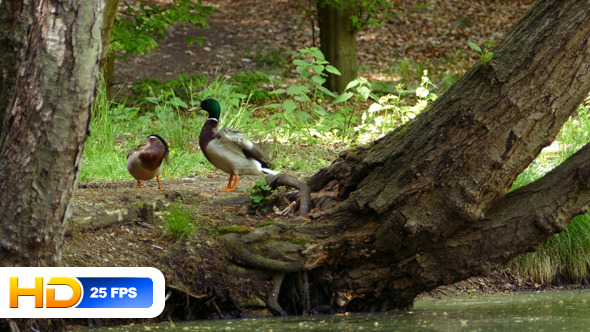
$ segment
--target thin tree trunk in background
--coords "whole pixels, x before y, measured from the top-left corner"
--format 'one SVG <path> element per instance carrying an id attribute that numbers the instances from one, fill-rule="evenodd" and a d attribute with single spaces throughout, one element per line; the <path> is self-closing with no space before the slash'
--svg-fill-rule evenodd
<path id="1" fill-rule="evenodd" d="M 344 8 L 340 9 L 325 3 L 320 0 L 317 5 L 318 7 L 318 18 L 320 30 L 320 38 L 321 50 L 328 62 L 339 70 L 341 74 L 340 76 L 329 73 L 325 85 L 326 88 L 332 91 L 340 93 L 344 90 L 349 82 L 357 78 L 358 72 L 358 64 L 356 44 L 356 36 L 358 31 L 353 28 L 350 19 L 350 13 Z"/>
<path id="2" fill-rule="evenodd" d="M 91 107 L 95 95 L 101 44 L 101 29 L 103 21 L 103 2 L 79 0 L 63 1 L 33 1 L 0 1 L 0 189 L 0 266 L 54 266 L 59 263 L 64 234 L 64 227 L 70 215 L 70 209 L 87 133 Z M 21 329 L 28 330 L 30 321 L 25 320 L 18 322 Z M 8 322 L 2 321 L 0 327 L 8 328 Z"/>
<path id="3" fill-rule="evenodd" d="M 100 58 L 100 72 L 105 84 L 106 94 L 107 100 L 111 100 L 113 96 L 113 82 L 114 74 L 115 54 L 110 49 L 110 44 L 113 33 L 113 28 L 118 12 L 120 0 L 106 0 L 106 5 L 104 13 L 104 20 L 102 32 L 102 50 Z"/>

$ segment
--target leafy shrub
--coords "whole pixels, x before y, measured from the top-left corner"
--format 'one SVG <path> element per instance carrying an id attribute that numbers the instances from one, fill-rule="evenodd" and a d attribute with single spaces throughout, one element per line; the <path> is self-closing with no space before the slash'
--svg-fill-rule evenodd
<path id="1" fill-rule="evenodd" d="M 211 15 L 214 7 L 202 5 L 202 0 L 173 0 L 173 3 L 167 6 L 160 6 L 152 2 L 134 1 L 124 1 L 125 8 L 121 9 L 121 14 L 113 27 L 113 37 L 111 43 L 111 51 L 119 51 L 121 57 L 126 60 L 128 55 L 136 55 L 147 54 L 158 46 L 156 39 L 164 39 L 164 31 L 168 28 L 169 24 L 176 23 L 184 24 L 191 23 L 203 27 L 207 27 L 206 19 Z M 202 39 L 187 38 L 187 42 L 191 43 L 196 42 L 202 45 Z"/>
<path id="2" fill-rule="evenodd" d="M 266 180 L 266 178 L 262 177 L 254 182 L 254 184 L 251 190 L 250 196 L 252 200 L 251 205 L 253 208 L 257 208 L 262 207 L 270 200 L 269 194 L 271 189 Z"/>

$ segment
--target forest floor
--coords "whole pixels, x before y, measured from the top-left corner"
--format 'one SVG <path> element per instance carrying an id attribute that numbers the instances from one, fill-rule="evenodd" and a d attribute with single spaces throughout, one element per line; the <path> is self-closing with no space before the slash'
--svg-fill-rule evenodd
<path id="1" fill-rule="evenodd" d="M 295 68 L 290 65 L 290 56 L 297 49 L 314 46 L 319 47 L 319 29 L 301 8 L 316 2 L 280 0 L 269 2 L 258 0 L 222 1 L 203 1 L 203 5 L 215 6 L 214 16 L 208 20 L 209 27 L 204 29 L 190 25 L 171 25 L 157 49 L 145 56 L 130 56 L 127 62 L 117 59 L 114 80 L 120 90 L 125 91 L 139 80 L 148 78 L 175 79 L 177 74 L 206 74 L 212 76 L 230 76 L 241 71 L 266 69 L 281 57 L 286 58 L 285 70 L 278 74 L 295 76 Z M 535 1 L 531 0 L 470 1 L 466 0 L 394 0 L 390 15 L 378 26 L 368 26 L 358 33 L 357 49 L 361 75 L 371 80 L 395 84 L 403 73 L 398 64 L 404 60 L 410 60 L 409 74 L 419 82 L 423 69 L 427 69 L 434 84 L 440 84 L 445 75 L 460 76 L 478 60 L 478 53 L 467 46 L 470 41 L 482 46 L 491 40 L 499 41 Z M 202 47 L 195 43 L 188 46 L 186 38 L 205 38 Z"/>
<path id="2" fill-rule="evenodd" d="M 218 170 L 205 174 L 196 174 L 179 179 L 163 179 L 164 189 L 158 191 L 156 181 L 145 182 L 146 188 L 138 189 L 135 181 L 80 183 L 75 196 L 74 213 L 63 250 L 63 264 L 69 266 L 155 266 L 166 275 L 168 285 L 195 299 L 209 299 L 216 310 L 210 317 L 225 316 L 223 304 L 215 303 L 215 284 L 232 281 L 223 276 L 209 274 L 222 262 L 214 257 L 225 257 L 211 230 L 222 226 L 237 225 L 253 229 L 261 222 L 276 218 L 290 218 L 270 213 L 260 213 L 249 208 L 249 189 L 256 178 L 245 176 L 240 181 L 239 189 L 234 192 L 219 192 L 227 183 L 227 175 Z M 310 20 L 298 8 L 300 2 L 250 0 L 232 1 L 202 1 L 217 8 L 215 16 L 209 20 L 210 28 L 204 29 L 187 26 L 172 26 L 158 49 L 146 56 L 130 57 L 128 62 L 116 61 L 115 79 L 122 92 L 139 80 L 148 78 L 173 79 L 175 73 L 221 75 L 229 75 L 249 69 L 255 69 L 265 66 L 255 54 L 271 49 L 289 53 L 296 49 L 317 45 L 318 31 L 312 32 Z M 391 63 L 407 58 L 420 62 L 436 77 L 443 77 L 446 72 L 458 76 L 478 58 L 466 44 L 471 41 L 481 44 L 492 39 L 498 41 L 534 1 L 469 1 L 463 0 L 441 1 L 394 1 L 393 14 L 379 27 L 368 27 L 358 35 L 358 51 L 362 75 L 372 80 L 395 81 Z M 489 276 L 473 278 L 453 285 L 441 287 L 423 296 L 437 298 L 441 296 L 473 292 L 484 293 L 523 290 L 538 290 L 544 287 L 498 271 Z M 164 222 L 164 214 L 177 203 L 190 207 L 197 220 L 197 230 L 187 241 L 177 241 L 170 237 Z M 204 46 L 187 45 L 185 37 L 205 36 Z M 185 315 L 187 319 L 198 317 L 197 313 Z M 312 174 L 294 174 L 303 178 Z"/>

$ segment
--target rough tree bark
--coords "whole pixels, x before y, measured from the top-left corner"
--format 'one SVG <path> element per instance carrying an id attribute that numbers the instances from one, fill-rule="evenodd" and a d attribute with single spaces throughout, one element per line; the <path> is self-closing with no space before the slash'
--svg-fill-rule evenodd
<path id="1" fill-rule="evenodd" d="M 327 80 L 323 85 L 330 90 L 339 93 L 343 92 L 349 82 L 357 78 L 358 72 L 358 64 L 356 42 L 356 38 L 358 31 L 353 26 L 350 19 L 351 15 L 350 11 L 346 9 L 346 0 L 342 4 L 343 8 L 338 8 L 322 0 L 317 3 L 318 11 L 318 16 L 320 31 L 320 48 L 326 59 L 329 63 L 340 71 L 341 75 L 328 74 Z"/>
<path id="2" fill-rule="evenodd" d="M 70 204 L 80 166 L 90 118 L 90 109 L 95 95 L 101 40 L 102 14 L 103 2 L 78 0 L 64 1 L 0 1 L 0 189 L 0 266 L 55 266 L 59 262 L 65 226 L 70 213 Z M 20 322 L 25 325 L 31 322 Z"/>
<path id="3" fill-rule="evenodd" d="M 260 228 L 247 236 L 226 235 L 234 260 L 243 265 L 262 268 L 275 273 L 275 282 L 301 277 L 301 271 L 307 271 L 312 307 L 363 311 L 410 307 L 419 293 L 477 275 L 485 274 L 523 252 L 534 250 L 550 236 L 564 229 L 574 216 L 587 211 L 590 203 L 590 147 L 586 147 L 539 181 L 509 193 L 512 183 L 546 145 L 551 143 L 564 123 L 576 110 L 590 90 L 590 3 L 586 0 L 543 0 L 537 2 L 496 48 L 492 62 L 477 64 L 447 92 L 417 118 L 367 146 L 342 153 L 332 165 L 313 176 L 309 182 L 317 211 L 307 217 Z M 269 303 L 291 303 L 277 295 Z"/>

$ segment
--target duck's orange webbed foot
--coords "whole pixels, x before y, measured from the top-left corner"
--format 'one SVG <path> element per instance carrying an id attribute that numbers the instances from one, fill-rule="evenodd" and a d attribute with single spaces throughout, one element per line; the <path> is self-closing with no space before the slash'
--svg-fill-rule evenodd
<path id="1" fill-rule="evenodd" d="M 228 184 L 226 188 L 221 190 L 222 191 L 232 191 L 236 190 L 238 181 L 239 181 L 239 175 L 235 175 L 235 181 L 232 187 L 231 184 L 232 180 L 234 177 L 234 175 L 230 175 L 230 178 Z"/>

